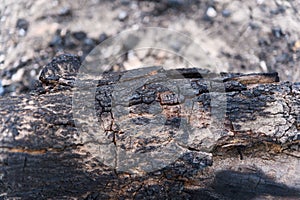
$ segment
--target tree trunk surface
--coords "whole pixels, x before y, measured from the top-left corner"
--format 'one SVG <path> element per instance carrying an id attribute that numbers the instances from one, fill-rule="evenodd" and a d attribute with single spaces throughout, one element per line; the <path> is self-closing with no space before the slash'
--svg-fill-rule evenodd
<path id="1" fill-rule="evenodd" d="M 35 92 L 21 96 L 0 98 L 0 197 L 4 199 L 232 199 L 300 199 L 300 131 L 300 83 L 279 82 L 277 73 L 255 74 L 211 73 L 206 70 L 194 69 L 165 70 L 159 66 L 118 73 L 103 73 L 98 76 L 98 80 L 90 74 L 81 73 L 79 58 L 69 55 L 64 55 L 56 58 L 43 69 Z"/>

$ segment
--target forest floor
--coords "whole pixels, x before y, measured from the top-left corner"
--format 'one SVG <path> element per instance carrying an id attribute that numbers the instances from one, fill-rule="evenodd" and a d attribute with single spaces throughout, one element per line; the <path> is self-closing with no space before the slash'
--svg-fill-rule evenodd
<path id="1" fill-rule="evenodd" d="M 300 14 L 300 1 L 294 0 L 194 0 L 153 0 L 149 1 L 137 0 L 116 0 L 112 1 L 104 0 L 74 0 L 53 1 L 41 0 L 35 1 L 17 0 L 13 1 L 5 0 L 0 6 L 0 95 L 17 95 L 32 90 L 42 67 L 49 62 L 55 55 L 63 53 L 72 53 L 83 57 L 108 38 L 113 37 L 126 30 L 136 30 L 147 27 L 159 27 L 185 34 L 202 48 L 193 52 L 193 56 L 199 58 L 197 65 L 216 65 L 211 71 L 238 72 L 245 73 L 278 71 L 281 81 L 291 81 L 296 82 L 300 76 Z M 119 61 L 109 68 L 115 71 L 134 68 L 140 65 L 156 65 L 180 67 L 185 67 L 179 55 L 162 50 L 154 51 L 150 49 L 138 52 L 130 50 L 120 57 Z M 143 41 L 143 35 L 139 34 L 133 40 L 129 38 L 124 45 L 134 46 L 136 41 Z M 178 44 L 172 44 L 175 51 Z M 109 57 L 109 50 L 104 49 Z"/>

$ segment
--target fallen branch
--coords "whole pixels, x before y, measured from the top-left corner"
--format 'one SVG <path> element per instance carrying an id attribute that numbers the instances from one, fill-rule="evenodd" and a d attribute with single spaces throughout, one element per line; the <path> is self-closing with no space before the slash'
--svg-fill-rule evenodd
<path id="1" fill-rule="evenodd" d="M 228 73 L 216 74 L 203 70 L 194 69 L 164 70 L 160 66 L 126 72 L 102 74 L 101 79 L 95 83 L 93 79 L 75 80 L 80 66 L 79 58 L 68 55 L 64 55 L 56 58 L 43 69 L 36 91 L 31 94 L 0 99 L 0 119 L 1 163 L 0 196 L 10 198 L 33 199 L 68 199 L 72 198 L 87 199 L 177 199 L 252 199 L 256 197 L 293 198 L 300 197 L 299 157 L 300 123 L 299 113 L 300 83 L 279 82 L 277 73 L 257 74 L 236 74 Z"/>

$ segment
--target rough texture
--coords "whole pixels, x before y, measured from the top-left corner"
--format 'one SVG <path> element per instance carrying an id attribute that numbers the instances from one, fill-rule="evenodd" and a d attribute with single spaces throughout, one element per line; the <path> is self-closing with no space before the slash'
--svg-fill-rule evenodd
<path id="1" fill-rule="evenodd" d="M 146 49 L 133 49 L 119 59 L 112 68 L 126 70 L 137 68 L 143 65 L 160 65 L 171 68 L 187 66 L 180 57 L 189 58 L 185 55 L 192 55 L 201 62 L 198 66 L 214 65 L 219 63 L 218 68 L 224 71 L 249 73 L 278 71 L 282 81 L 298 81 L 300 77 L 300 35 L 299 31 L 300 21 L 299 15 L 300 1 L 294 0 L 242 0 L 152 0 L 96 0 L 82 0 L 78 1 L 66 0 L 55 1 L 41 0 L 37 1 L 31 0 L 2 0 L 0 7 L 1 18 L 0 23 L 0 76 L 2 87 L 0 85 L 0 95 L 18 95 L 26 93 L 33 89 L 33 82 L 38 79 L 38 74 L 42 67 L 54 56 L 64 52 L 72 53 L 84 57 L 101 42 L 109 37 L 116 37 L 121 31 L 147 27 L 160 27 L 184 33 L 203 48 L 205 52 L 199 49 L 188 51 L 184 50 L 180 56 L 176 53 L 172 54 L 164 50 Z M 168 43 L 175 52 L 187 44 L 196 44 L 176 37 L 167 37 L 167 40 L 158 40 L 159 43 Z M 132 47 L 145 38 L 145 33 L 124 41 L 124 47 Z M 102 46 L 103 52 L 106 52 L 104 58 L 111 57 L 114 53 L 111 48 Z M 154 36 L 148 40 L 152 44 Z M 147 47 L 152 47 L 147 41 Z"/>
<path id="2" fill-rule="evenodd" d="M 0 160 L 0 196 L 10 198 L 19 197 L 23 199 L 68 199 L 72 198 L 85 199 L 254 199 L 259 197 L 273 199 L 294 199 L 300 197 L 300 177 L 298 173 L 300 169 L 299 128 L 299 109 L 300 83 L 279 83 L 277 74 L 214 74 L 204 70 L 188 69 L 164 71 L 160 66 L 119 73 L 105 73 L 96 84 L 88 73 L 90 79 L 76 82 L 74 76 L 79 68 L 78 58 L 70 55 L 63 55 L 55 59 L 43 69 L 37 88 L 34 94 L 0 99 Z M 91 96 L 89 91 L 93 91 L 91 103 L 86 101 Z M 86 86 L 93 87 L 92 82 L 96 88 L 89 90 Z M 90 113 L 88 109 L 93 109 L 95 117 Z"/>

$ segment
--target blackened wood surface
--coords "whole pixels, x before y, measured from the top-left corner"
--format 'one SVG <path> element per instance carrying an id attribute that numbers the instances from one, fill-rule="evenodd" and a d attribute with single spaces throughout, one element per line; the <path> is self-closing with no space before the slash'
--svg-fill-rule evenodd
<path id="1" fill-rule="evenodd" d="M 104 74 L 95 86 L 94 100 L 95 117 L 99 124 L 93 133 L 84 131 L 88 128 L 90 113 L 79 111 L 88 103 L 77 99 L 74 110 L 74 95 L 88 95 L 87 91 L 77 90 L 74 78 L 80 64 L 77 58 L 66 54 L 56 58 L 43 69 L 37 90 L 34 94 L 0 99 L 0 194 L 2 198 L 41 199 L 219 199 L 254 199 L 260 197 L 274 199 L 300 199 L 300 155 L 299 150 L 300 130 L 300 83 L 279 83 L 277 73 L 263 74 L 213 74 L 206 70 L 186 69 L 165 71 L 159 67 L 155 67 L 127 72 Z"/>

